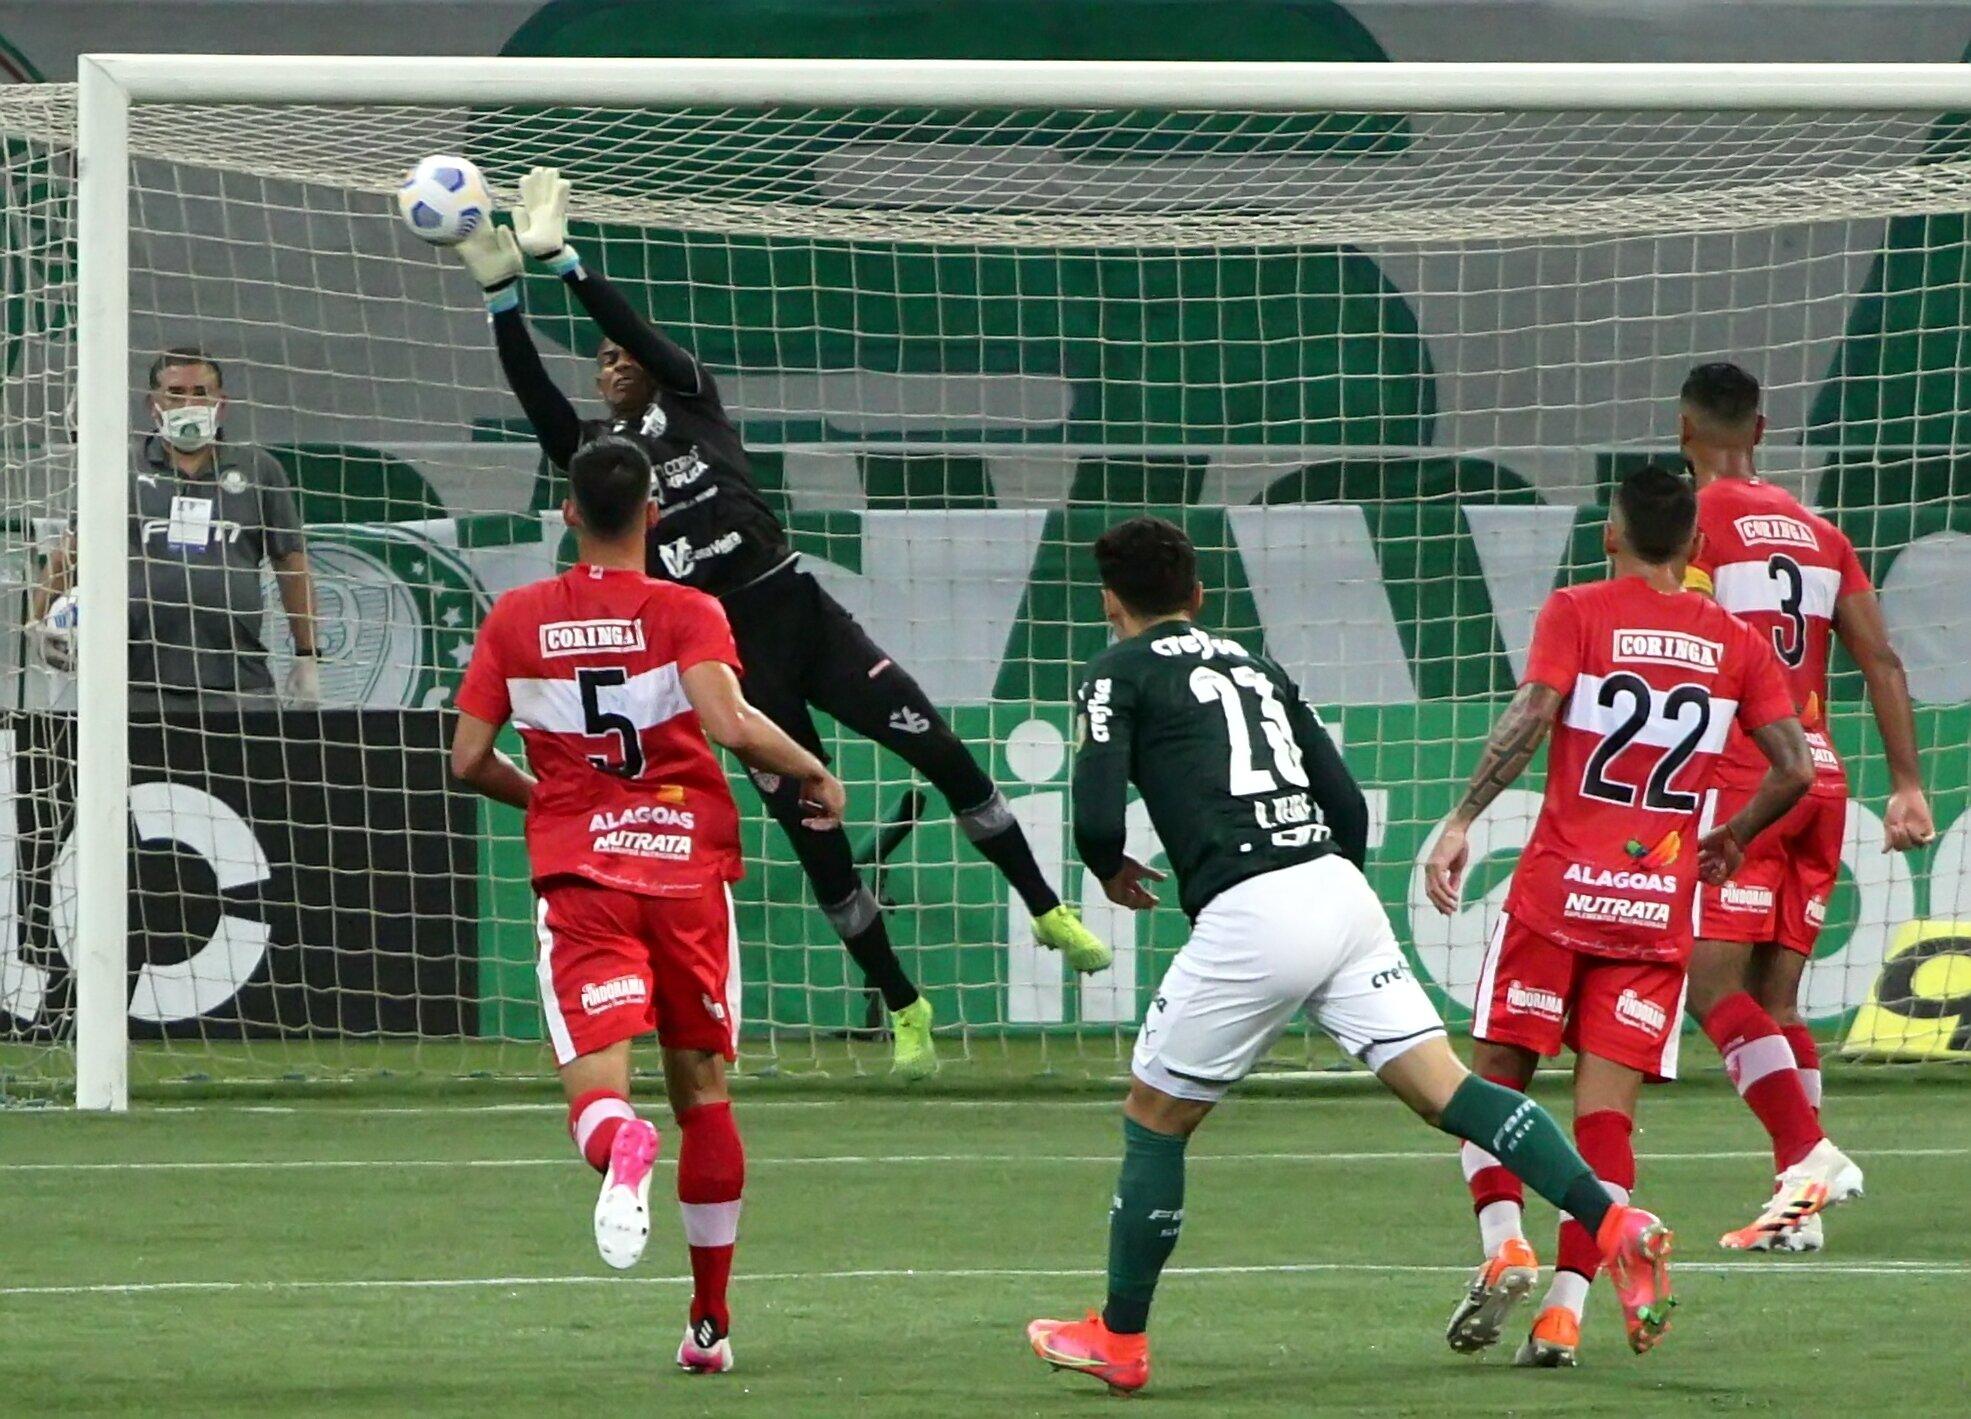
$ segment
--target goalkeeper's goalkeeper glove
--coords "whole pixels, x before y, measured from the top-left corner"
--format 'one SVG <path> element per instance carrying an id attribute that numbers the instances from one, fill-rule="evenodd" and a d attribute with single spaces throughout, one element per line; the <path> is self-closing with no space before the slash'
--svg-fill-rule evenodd
<path id="1" fill-rule="evenodd" d="M 567 208 L 572 186 L 554 167 L 534 167 L 519 182 L 520 205 L 513 212 L 514 229 L 521 250 L 548 265 L 558 275 L 565 276 L 579 267 L 579 256 L 566 240 Z"/>
<path id="2" fill-rule="evenodd" d="M 509 228 L 488 222 L 481 225 L 468 237 L 451 248 L 481 287 L 489 310 L 497 312 L 513 308 L 519 304 L 518 280 L 524 270 L 524 262 L 513 231 Z"/>

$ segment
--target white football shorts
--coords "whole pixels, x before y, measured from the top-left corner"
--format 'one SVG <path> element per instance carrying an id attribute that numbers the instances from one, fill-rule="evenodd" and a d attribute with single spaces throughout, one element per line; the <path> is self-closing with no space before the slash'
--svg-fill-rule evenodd
<path id="1" fill-rule="evenodd" d="M 1250 1071 L 1302 1010 L 1348 1052 L 1374 1070 L 1445 1029 L 1441 1017 L 1405 962 L 1382 904 L 1360 870 L 1337 854 L 1248 878 L 1215 897 L 1197 918 L 1191 936 L 1169 968 L 1140 1027 L 1131 1064 L 1135 1077 L 1170 1096 L 1214 1103 Z"/>

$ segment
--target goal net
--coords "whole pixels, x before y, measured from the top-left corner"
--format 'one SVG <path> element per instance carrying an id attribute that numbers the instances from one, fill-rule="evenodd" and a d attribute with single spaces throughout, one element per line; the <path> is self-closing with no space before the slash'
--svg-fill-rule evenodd
<path id="1" fill-rule="evenodd" d="M 1596 576 L 1611 481 L 1643 460 L 1677 461 L 1676 388 L 1694 362 L 1736 360 L 1768 390 L 1762 470 L 1832 517 L 1859 546 L 1909 670 L 1939 842 L 1907 858 L 1881 851 L 1886 772 L 1857 672 L 1837 664 L 1829 716 L 1855 785 L 1845 869 L 1804 994 L 1823 1039 L 1871 1053 L 1945 1054 L 1971 1047 L 1971 814 L 1971 479 L 1965 449 L 1971 116 L 1870 96 L 1867 66 L 1754 112 L 1717 107 L 1716 85 L 1609 81 L 1603 108 L 1497 95 L 1450 111 L 1427 77 L 1405 100 L 1244 104 L 1202 64 L 1153 102 L 1092 88 L 1091 106 L 870 81 L 857 105 L 726 98 L 692 66 L 642 65 L 643 91 L 680 100 L 606 106 L 545 100 L 597 92 L 578 61 L 556 91 L 501 88 L 498 61 L 474 66 L 475 104 L 341 102 L 366 60 L 296 77 L 310 101 L 130 103 L 125 438 L 77 474 L 78 285 L 93 239 L 77 222 L 77 93 L 55 85 L 0 92 L 5 235 L 0 786 L 0 1096 L 62 1088 L 75 1051 L 75 965 L 98 902 L 77 866 L 77 712 L 90 694 L 36 627 L 84 489 L 143 467 L 152 357 L 193 346 L 219 365 L 226 401 L 218 478 L 267 454 L 293 489 L 313 584 L 323 703 L 285 706 L 292 624 L 271 564 L 251 583 L 276 697 L 134 710 L 129 730 L 128 1023 L 133 1081 L 543 1071 L 533 911 L 517 817 L 447 780 L 448 706 L 491 598 L 570 562 L 559 485 L 501 377 L 477 288 L 447 253 L 414 239 L 391 201 L 406 168 L 433 152 L 470 156 L 506 202 L 530 165 L 553 164 L 574 181 L 574 242 L 636 305 L 710 365 L 804 563 L 924 685 L 1005 791 L 1039 858 L 1117 951 L 1113 969 L 1079 980 L 1029 944 L 1019 903 L 903 763 L 824 723 L 901 957 L 935 1003 L 945 1062 L 1113 1072 L 1186 923 L 1172 906 L 1136 919 L 1110 906 L 1073 857 L 1068 828 L 1071 688 L 1106 638 L 1087 543 L 1118 516 L 1152 510 L 1182 522 L 1202 549 L 1211 622 L 1278 657 L 1336 730 L 1374 808 L 1370 871 L 1406 947 L 1455 1022 L 1468 1019 L 1483 948 L 1538 802 L 1534 773 L 1481 821 L 1465 910 L 1446 921 L 1423 902 L 1419 864 L 1523 662 L 1536 609 L 1551 587 Z M 739 891 L 746 1066 L 851 1073 L 886 1066 L 869 994 L 742 778 L 749 874 Z M 552 375 L 580 406 L 593 406 L 595 332 L 551 273 L 530 271 L 523 298 Z M 397 70 L 405 95 L 443 89 L 446 61 Z M 1325 1067 L 1334 1052 L 1296 1034 L 1273 1062 Z M 1132 816 L 1132 851 L 1156 853 L 1146 819 Z"/>

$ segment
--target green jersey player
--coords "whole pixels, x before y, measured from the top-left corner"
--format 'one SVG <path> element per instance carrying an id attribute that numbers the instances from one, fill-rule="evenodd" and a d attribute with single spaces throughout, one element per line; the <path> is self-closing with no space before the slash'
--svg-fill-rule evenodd
<path id="1" fill-rule="evenodd" d="M 1136 785 L 1178 880 L 1178 898 L 1194 929 L 1155 993 L 1136 1042 L 1124 1115 L 1124 1154 L 1110 1217 L 1107 1305 L 1082 1321 L 1034 1320 L 1027 1331 L 1035 1352 L 1052 1367 L 1087 1372 L 1123 1393 L 1148 1381 L 1147 1321 L 1153 1292 L 1183 1224 L 1185 1144 L 1215 1104 L 1263 1056 L 1297 1014 L 1307 1013 L 1428 1123 L 1484 1147 L 1542 1196 L 1572 1214 L 1599 1239 L 1624 1308 L 1654 1340 L 1668 1311 L 1668 1231 L 1652 1214 L 1617 1203 L 1539 1104 L 1470 1074 L 1452 1051 L 1434 1007 L 1407 968 L 1380 902 L 1361 871 L 1369 827 L 1365 801 L 1323 725 L 1276 663 L 1195 623 L 1204 599 L 1192 544 L 1177 526 L 1141 516 L 1108 529 L 1094 544 L 1106 615 L 1118 640 L 1090 664 L 1080 695 L 1080 741 L 1074 775 L 1076 848 L 1113 902 L 1141 911 L 1157 904 L 1149 885 L 1163 876 L 1124 851 L 1127 787 Z"/>

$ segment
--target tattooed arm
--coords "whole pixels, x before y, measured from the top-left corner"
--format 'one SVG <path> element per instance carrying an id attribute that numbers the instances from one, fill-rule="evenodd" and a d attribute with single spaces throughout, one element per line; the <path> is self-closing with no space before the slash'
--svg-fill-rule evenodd
<path id="1" fill-rule="evenodd" d="M 1531 680 L 1522 686 L 1493 727 L 1463 798 L 1443 826 L 1426 864 L 1426 892 L 1432 904 L 1446 916 L 1456 911 L 1468 858 L 1467 830 L 1472 822 L 1528 767 L 1555 720 L 1562 700 L 1561 694 L 1549 685 Z"/>

